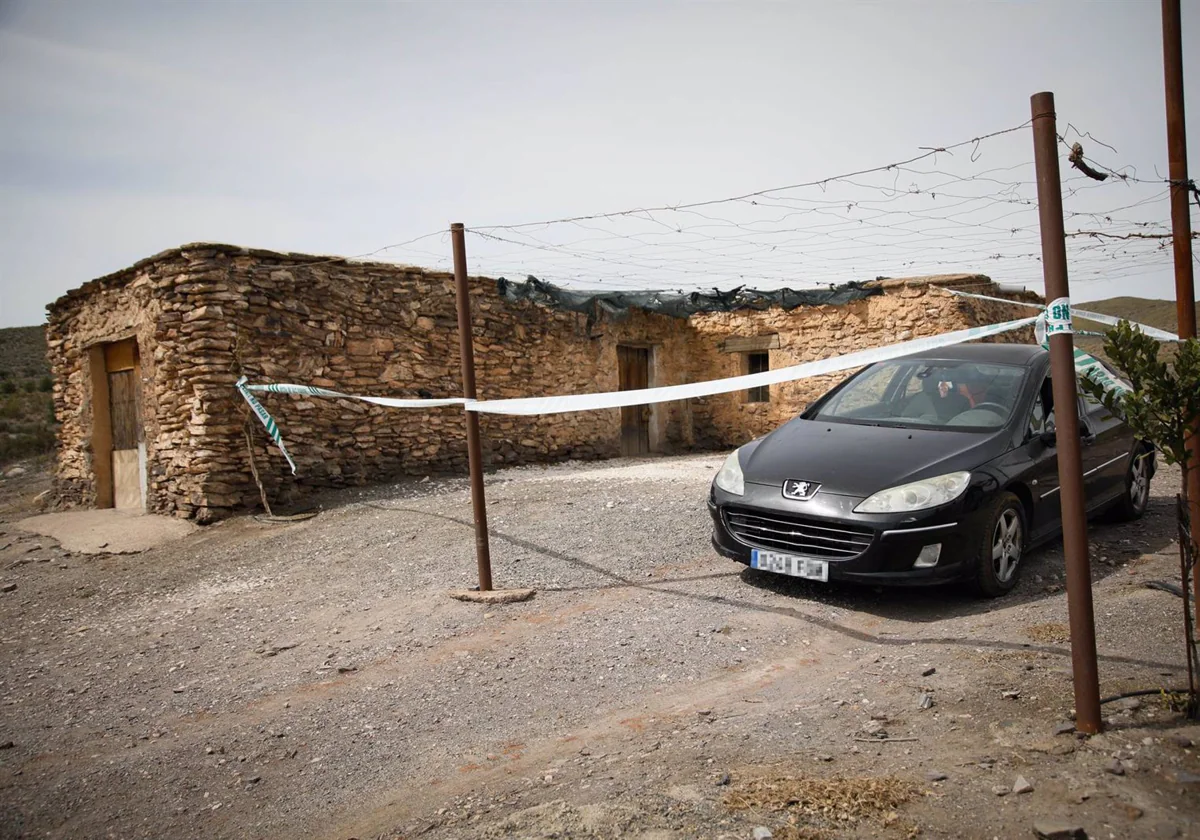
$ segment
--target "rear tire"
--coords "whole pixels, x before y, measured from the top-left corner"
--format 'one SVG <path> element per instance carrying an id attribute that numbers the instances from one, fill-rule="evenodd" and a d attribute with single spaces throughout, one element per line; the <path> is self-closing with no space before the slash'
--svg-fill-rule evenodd
<path id="1" fill-rule="evenodd" d="M 1148 505 L 1152 450 L 1139 445 L 1135 450 L 1126 473 L 1124 492 L 1112 508 L 1112 517 L 1120 521 L 1132 521 L 1143 517 Z"/>
<path id="2" fill-rule="evenodd" d="M 1012 493 L 1006 492 L 996 497 L 987 508 L 982 517 L 984 526 L 976 537 L 973 586 L 976 593 L 984 597 L 994 598 L 1007 594 L 1015 587 L 1019 579 L 1026 539 L 1026 525 L 1024 508 L 1019 498 Z"/>

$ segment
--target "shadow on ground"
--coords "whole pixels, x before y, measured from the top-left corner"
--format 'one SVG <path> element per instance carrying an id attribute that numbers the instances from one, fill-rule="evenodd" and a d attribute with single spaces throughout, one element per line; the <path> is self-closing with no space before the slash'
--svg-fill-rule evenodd
<path id="1" fill-rule="evenodd" d="M 997 609 L 997 601 L 979 599 L 969 595 L 960 587 L 942 587 L 919 590 L 886 589 L 876 592 L 867 587 L 831 587 L 748 569 L 652 581 L 630 579 L 594 563 L 493 528 L 490 537 L 545 557 L 586 570 L 609 579 L 610 583 L 548 591 L 589 590 L 627 588 L 790 618 L 860 642 L 890 646 L 907 646 L 915 642 L 1000 650 L 1041 652 L 1070 659 L 1070 647 L 956 636 L 937 637 L 919 634 L 878 634 L 864 631 L 816 613 L 815 609 L 842 608 L 910 622 L 932 622 Z M 792 598 L 796 604 L 765 604 L 743 599 L 677 589 L 678 584 L 729 576 L 738 573 L 747 584 Z M 1103 662 L 1137 665 L 1172 672 L 1179 670 L 1177 664 L 1113 655 L 1100 655 Z M 471 521 L 437 513 L 410 508 L 373 505 L 379 509 L 435 518 L 473 528 Z M 1000 602 L 1008 606 L 1049 597 L 1050 593 L 1028 595 L 1023 601 L 1008 600 Z"/>

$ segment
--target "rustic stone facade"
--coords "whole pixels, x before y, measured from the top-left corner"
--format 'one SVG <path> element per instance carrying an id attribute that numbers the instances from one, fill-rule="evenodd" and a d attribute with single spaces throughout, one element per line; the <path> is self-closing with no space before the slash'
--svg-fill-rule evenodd
<path id="1" fill-rule="evenodd" d="M 458 341 L 452 276 L 413 268 L 208 245 L 191 245 L 165 252 L 73 291 L 50 306 L 48 335 L 61 437 L 56 487 L 64 504 L 96 504 L 98 488 L 92 449 L 97 346 L 134 338 L 139 350 L 147 509 L 206 520 L 257 504 L 260 495 L 251 477 L 250 450 L 272 501 L 289 500 L 312 488 L 358 484 L 404 475 L 466 471 L 465 434 L 460 409 L 401 410 L 348 401 L 269 395 L 262 399 L 278 422 L 299 469 L 294 478 L 232 387 L 242 373 L 253 382 L 296 382 L 363 394 L 439 397 L 460 395 Z M 479 396 L 483 399 L 617 390 L 617 345 L 651 347 L 650 386 L 700 381 L 744 372 L 745 355 L 721 349 L 729 337 L 778 335 L 778 347 L 769 351 L 771 368 L 1015 316 L 1010 307 L 952 299 L 938 285 L 991 286 L 985 277 L 959 276 L 882 282 L 879 294 L 847 305 L 702 313 L 685 320 L 634 309 L 620 319 L 601 318 L 503 299 L 494 281 L 477 277 L 470 285 Z M 811 380 L 771 387 L 770 402 L 746 403 L 742 393 L 652 407 L 650 442 L 656 452 L 735 445 L 772 429 L 828 386 L 828 381 Z M 619 410 L 526 417 L 481 416 L 485 455 L 491 465 L 610 457 L 619 453 Z"/>
<path id="2" fill-rule="evenodd" d="M 1002 304 L 955 297 L 942 290 L 948 286 L 995 296 L 999 292 L 988 278 L 977 275 L 952 275 L 879 281 L 883 294 L 839 306 L 704 313 L 689 319 L 700 340 L 692 345 L 695 377 L 712 379 L 746 373 L 742 354 L 721 352 L 721 344 L 731 336 L 778 336 L 778 347 L 769 350 L 770 370 L 946 332 L 1018 318 L 1035 313 Z M 709 430 L 716 442 L 730 444 L 762 436 L 785 422 L 846 376 L 847 372 L 774 385 L 768 402 L 747 402 L 745 392 L 718 395 L 699 402 L 695 414 L 696 423 Z M 997 335 L 994 341 L 1032 342 L 1032 328 Z M 1006 295 L 1035 303 L 1041 299 L 1031 294 Z"/>

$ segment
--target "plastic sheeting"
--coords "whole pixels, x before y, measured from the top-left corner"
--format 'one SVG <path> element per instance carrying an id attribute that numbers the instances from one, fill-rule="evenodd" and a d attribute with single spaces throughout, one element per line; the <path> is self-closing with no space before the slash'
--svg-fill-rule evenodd
<path id="1" fill-rule="evenodd" d="M 530 301 L 544 306 L 583 313 L 595 319 L 602 314 L 617 321 L 623 318 L 634 308 L 678 318 L 686 318 L 696 313 L 730 311 L 742 309 L 766 310 L 774 305 L 789 310 L 803 306 L 840 305 L 882 293 L 879 287 L 853 282 L 822 289 L 795 290 L 786 288 L 766 291 L 739 287 L 723 292 L 715 288 L 710 292 L 630 291 L 573 290 L 559 287 L 531 276 L 521 283 L 500 278 L 497 282 L 499 293 L 509 301 Z"/>

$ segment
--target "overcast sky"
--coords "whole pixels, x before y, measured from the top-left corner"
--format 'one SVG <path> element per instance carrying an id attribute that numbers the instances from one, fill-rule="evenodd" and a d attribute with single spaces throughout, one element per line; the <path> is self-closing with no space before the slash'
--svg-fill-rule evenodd
<path id="1" fill-rule="evenodd" d="M 1117 149 L 1115 153 L 1084 140 L 1087 152 L 1150 180 L 1167 173 L 1159 4 L 1153 2 L 623 3 L 28 2 L 0 0 L 0 326 L 41 323 L 46 304 L 68 289 L 176 244 L 208 240 L 307 253 L 359 255 L 443 229 L 450 220 L 480 226 L 704 200 L 826 177 L 910 157 L 921 146 L 943 145 L 1023 123 L 1034 91 L 1054 90 L 1060 117 Z M 1075 299 L 1127 294 L 1173 297 L 1169 257 L 1103 275 L 1097 268 Z M 901 269 L 865 244 L 843 262 L 822 262 L 788 251 L 803 282 L 866 279 Z M 527 250 L 507 263 L 481 245 L 471 270 L 518 270 L 570 279 L 559 252 Z M 1014 165 L 1033 157 L 1026 130 L 972 163 L 970 147 L 955 154 L 955 166 Z M 438 235 L 381 255 L 419 264 L 446 264 L 448 244 Z M 1195 52 L 1186 56 L 1193 175 L 1200 132 Z M 963 268 L 1027 283 L 1029 266 L 1006 278 L 1004 264 L 958 249 Z M 592 263 L 586 279 L 603 284 L 607 264 L 628 284 L 637 284 L 639 264 Z M 1184 45 L 1200 49 L 1200 10 L 1184 3 Z M 917 252 L 901 268 L 915 274 L 955 270 L 945 257 L 923 266 Z M 1143 204 L 1144 222 L 1170 218 L 1166 200 Z M 686 264 L 702 267 L 705 251 Z"/>

